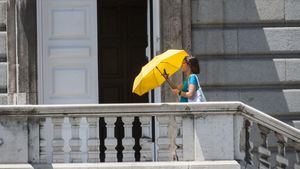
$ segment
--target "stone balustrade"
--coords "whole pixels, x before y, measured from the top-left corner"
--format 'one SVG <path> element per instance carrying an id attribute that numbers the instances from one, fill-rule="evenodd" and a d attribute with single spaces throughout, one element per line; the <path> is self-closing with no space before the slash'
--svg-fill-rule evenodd
<path id="1" fill-rule="evenodd" d="M 241 165 L 258 166 L 258 168 L 269 168 L 273 167 L 284 168 L 291 166 L 299 169 L 300 163 L 299 159 L 300 145 L 300 131 L 276 119 L 240 102 L 209 102 L 200 104 L 169 103 L 153 104 L 114 104 L 92 105 L 35 105 L 13 106 L 0 106 L 0 163 L 23 163 L 40 164 L 63 163 L 83 163 L 153 161 L 198 161 L 221 160 L 238 160 Z M 276 137 L 278 150 L 273 164 L 270 159 L 273 153 L 269 147 L 268 141 L 271 133 Z M 286 147 L 291 147 L 295 152 L 295 162 L 286 157 Z M 251 136 L 255 135 L 254 126 L 259 133 L 260 143 L 256 144 Z M 258 162 L 254 160 L 253 155 L 257 156 Z"/>

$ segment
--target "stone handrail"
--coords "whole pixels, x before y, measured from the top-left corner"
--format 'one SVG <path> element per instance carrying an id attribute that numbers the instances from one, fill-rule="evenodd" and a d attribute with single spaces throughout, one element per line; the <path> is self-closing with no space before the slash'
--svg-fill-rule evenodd
<path id="1" fill-rule="evenodd" d="M 124 161 L 130 161 L 134 160 L 132 147 L 134 143 L 132 128 L 136 127 L 143 134 L 138 139 L 140 143 L 134 151 L 140 151 L 142 161 L 157 160 L 185 160 L 189 161 L 210 160 L 222 160 L 227 159 L 243 160 L 248 164 L 252 164 L 252 153 L 253 147 L 250 138 L 250 132 L 254 122 L 256 123 L 260 131 L 262 143 L 258 148 L 259 164 L 265 167 L 271 166 L 267 159 L 271 156 L 271 152 L 268 147 L 268 134 L 273 130 L 278 140 L 278 155 L 276 166 L 283 168 L 289 164 L 285 158 L 285 150 L 288 140 L 293 142 L 292 146 L 295 148 L 297 157 L 300 151 L 300 131 L 262 112 L 240 102 L 208 102 L 199 104 L 173 103 L 135 104 L 95 104 L 73 105 L 10 105 L 0 106 L 0 152 L 3 140 L 5 145 L 7 141 L 1 137 L 1 124 L 6 131 L 14 130 L 10 133 L 12 137 L 19 134 L 26 138 L 24 134 L 28 133 L 28 150 L 23 153 L 29 155 L 18 162 L 44 163 L 45 162 L 64 162 L 63 158 L 68 158 L 73 159 L 68 162 L 82 162 L 80 155 L 84 140 L 79 136 L 80 130 L 85 125 L 89 126 L 87 130 L 91 136 L 87 138 L 87 154 L 88 158 L 87 162 L 98 162 L 99 152 L 106 151 L 106 159 L 114 160 L 112 156 L 121 155 Z M 150 139 L 152 130 L 151 119 L 154 115 L 156 118 L 158 133 L 156 133 L 156 145 L 152 144 Z M 117 127 L 124 131 L 124 136 L 117 141 L 123 140 L 120 151 L 115 149 L 117 142 L 114 133 Z M 63 138 L 63 130 L 68 125 L 72 127 L 66 130 L 72 133 L 68 139 Z M 103 127 L 108 134 L 99 139 L 99 130 L 101 134 Z M 0 158 L 0 163 L 9 162 L 9 158 Z M 217 146 L 206 145 L 215 139 Z M 13 133 L 18 127 L 24 131 L 21 133 Z M 50 140 L 49 133 L 45 134 L 45 131 L 53 133 Z M 239 135 L 245 131 L 245 139 Z M 240 149 L 241 144 L 245 144 L 245 149 Z M 299 166 L 299 159 L 298 157 L 295 166 Z M 151 155 L 157 149 L 155 157 Z M 139 121 L 134 118 L 139 116 Z M 83 123 L 82 118 L 87 118 Z M 69 146 L 71 150 L 66 151 Z M 11 122 L 13 125 L 6 125 Z M 225 138 L 224 143 L 220 143 Z M 220 152 L 223 148 L 225 152 Z M 66 142 L 69 142 L 66 148 Z M 98 121 L 102 118 L 102 122 Z M 102 147 L 104 143 L 106 147 Z"/>
<path id="2" fill-rule="evenodd" d="M 213 112 L 220 113 L 233 112 L 237 112 L 240 104 L 243 104 L 240 102 L 208 102 L 206 103 L 201 103 L 201 107 L 199 104 L 188 103 L 190 104 L 182 103 L 153 103 L 149 104 L 145 103 L 125 104 L 82 104 L 53 105 L 6 105 L 0 106 L 0 115 L 21 116 L 45 116 L 54 115 L 63 116 L 84 115 L 82 114 L 91 115 L 97 114 L 95 115 L 115 116 L 115 113 L 121 113 L 121 115 L 140 115 L 141 112 L 146 115 L 160 114 L 161 115 L 175 114 L 190 113 L 196 112 L 196 114 L 203 114 Z"/>
<path id="3" fill-rule="evenodd" d="M 117 112 L 119 116 L 137 116 L 141 115 L 141 111 L 145 115 L 149 115 L 190 114 L 195 114 L 193 115 L 201 114 L 203 115 L 208 113 L 211 114 L 225 114 L 229 112 L 232 113 L 234 112 L 238 114 L 239 113 L 246 118 L 262 125 L 271 129 L 272 130 L 284 135 L 297 142 L 300 142 L 300 130 L 297 129 L 279 120 L 241 102 L 208 102 L 206 103 L 201 103 L 200 107 L 196 104 L 173 103 L 133 104 L 102 104 L 64 105 L 8 105 L 0 106 L 0 115 L 17 116 L 77 116 L 87 115 L 108 116 L 115 116 Z"/>
<path id="4" fill-rule="evenodd" d="M 240 103 L 239 107 L 238 105 L 238 109 L 242 115 L 243 116 L 248 119 L 252 121 L 262 125 L 266 127 L 291 139 L 296 142 L 299 142 L 300 144 L 300 130 L 289 125 L 273 117 L 258 110 L 243 103 Z"/>

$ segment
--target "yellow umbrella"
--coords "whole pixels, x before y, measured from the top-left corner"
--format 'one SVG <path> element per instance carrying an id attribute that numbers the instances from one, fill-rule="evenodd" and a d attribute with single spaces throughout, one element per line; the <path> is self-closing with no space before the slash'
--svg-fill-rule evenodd
<path id="1" fill-rule="evenodd" d="M 141 96 L 142 95 L 155 88 L 159 86 L 166 80 L 163 75 L 166 74 L 169 76 L 173 75 L 176 72 L 180 69 L 183 59 L 189 54 L 183 50 L 179 50 L 171 49 L 161 54 L 156 56 L 149 62 L 144 66 L 142 67 L 141 71 L 137 76 L 134 81 L 132 92 L 137 94 Z"/>

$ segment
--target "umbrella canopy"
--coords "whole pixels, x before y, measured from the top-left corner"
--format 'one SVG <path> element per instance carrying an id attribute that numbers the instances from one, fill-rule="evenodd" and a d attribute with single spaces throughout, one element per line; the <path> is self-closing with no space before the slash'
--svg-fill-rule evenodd
<path id="1" fill-rule="evenodd" d="M 142 95 L 155 88 L 159 86 L 166 80 L 162 74 L 168 74 L 168 77 L 172 75 L 180 69 L 182 64 L 183 59 L 189 54 L 183 50 L 179 50 L 171 49 L 161 54 L 156 56 L 149 62 L 144 66 L 142 67 L 141 71 L 137 76 L 134 81 L 132 92 L 137 94 L 141 96 Z"/>

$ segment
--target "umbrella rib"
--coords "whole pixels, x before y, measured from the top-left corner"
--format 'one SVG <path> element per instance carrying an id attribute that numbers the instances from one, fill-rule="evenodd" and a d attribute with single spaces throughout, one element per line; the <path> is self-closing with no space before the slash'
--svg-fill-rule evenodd
<path id="1" fill-rule="evenodd" d="M 156 74 L 155 74 L 153 70 L 152 72 L 155 78 L 155 80 L 157 84 L 158 86 L 159 84 L 157 80 Z"/>
<path id="2" fill-rule="evenodd" d="M 170 62 L 160 62 L 163 63 L 167 64 L 177 69 L 178 67 L 174 65 L 169 63 Z"/>

